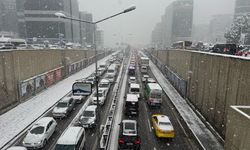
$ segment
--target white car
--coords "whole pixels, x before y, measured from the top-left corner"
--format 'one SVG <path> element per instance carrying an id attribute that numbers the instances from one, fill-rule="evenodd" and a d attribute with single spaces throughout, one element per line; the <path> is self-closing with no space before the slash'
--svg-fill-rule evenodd
<path id="1" fill-rule="evenodd" d="M 129 78 L 129 85 L 133 83 L 136 83 L 136 77 L 132 76 L 130 77 Z"/>
<path id="2" fill-rule="evenodd" d="M 93 86 L 95 83 L 95 77 L 93 76 L 89 77 L 84 81 L 87 83 L 91 83 Z"/>
<path id="3" fill-rule="evenodd" d="M 53 117 L 56 118 L 63 118 L 68 116 L 69 114 L 73 109 L 74 108 L 75 102 L 72 97 L 64 97 L 63 99 L 58 102 L 58 103 L 54 108 L 52 112 Z"/>
<path id="4" fill-rule="evenodd" d="M 106 99 L 107 93 L 107 91 L 105 90 L 98 90 L 98 92 L 99 104 L 102 105 L 104 104 Z M 97 104 L 97 92 L 95 92 L 92 98 L 92 104 Z"/>
<path id="5" fill-rule="evenodd" d="M 146 81 L 146 83 L 156 83 L 156 81 L 152 78 L 148 78 Z"/>
<path id="6" fill-rule="evenodd" d="M 28 148 L 41 148 L 45 146 L 47 142 L 54 132 L 56 128 L 57 124 L 55 120 L 51 117 L 43 117 L 34 124 L 28 132 L 23 141 L 23 146 L 27 147 Z"/>
<path id="7" fill-rule="evenodd" d="M 96 114 L 96 110 L 97 106 L 95 105 L 91 105 L 87 107 L 82 114 L 79 119 L 80 124 L 85 128 L 95 128 L 96 126 L 97 121 L 96 118 L 97 120 Z"/>
<path id="8" fill-rule="evenodd" d="M 130 94 L 135 94 L 138 98 L 139 100 L 140 98 L 140 85 L 135 83 L 131 83 L 133 84 L 130 84 L 129 91 Z"/>
<path id="9" fill-rule="evenodd" d="M 75 102 L 76 103 L 82 103 L 85 97 L 81 95 L 72 95 L 71 97 Z"/>
<path id="10" fill-rule="evenodd" d="M 114 83 L 115 79 L 115 76 L 111 74 L 105 74 L 105 77 L 104 78 L 108 80 L 109 80 L 110 83 Z"/>
<path id="11" fill-rule="evenodd" d="M 143 75 L 142 80 L 142 82 L 146 82 L 149 77 L 149 75 Z"/>
<path id="12" fill-rule="evenodd" d="M 109 80 L 105 79 L 102 79 L 99 84 L 99 90 L 106 90 L 108 92 L 110 88 L 110 84 Z"/>

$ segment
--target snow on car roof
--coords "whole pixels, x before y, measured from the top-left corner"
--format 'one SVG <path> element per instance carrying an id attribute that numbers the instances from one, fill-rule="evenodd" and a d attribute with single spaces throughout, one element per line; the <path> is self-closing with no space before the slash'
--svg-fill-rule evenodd
<path id="1" fill-rule="evenodd" d="M 54 119 L 51 117 L 44 117 L 42 118 L 35 123 L 34 125 L 37 126 L 45 126 L 52 120 Z"/>
<path id="2" fill-rule="evenodd" d="M 88 106 L 85 110 L 86 111 L 95 111 L 97 107 L 96 105 L 92 105 Z"/>
<path id="3" fill-rule="evenodd" d="M 155 89 L 162 90 L 162 89 L 158 83 L 148 83 L 149 88 L 151 89 Z"/>
<path id="4" fill-rule="evenodd" d="M 57 142 L 57 144 L 70 145 L 75 145 L 79 138 L 80 138 L 81 134 L 84 130 L 84 128 L 80 127 L 75 127 L 71 126 L 73 127 L 69 127 L 61 136 Z"/>
<path id="5" fill-rule="evenodd" d="M 138 98 L 136 94 L 127 94 L 126 101 L 133 102 L 138 102 Z"/>
<path id="6" fill-rule="evenodd" d="M 131 83 L 130 88 L 140 88 L 140 85 L 135 83 Z"/>
<path id="7" fill-rule="evenodd" d="M 159 122 L 170 122 L 170 120 L 168 116 L 162 115 L 158 115 L 157 118 Z"/>
<path id="8" fill-rule="evenodd" d="M 134 79 L 135 81 L 136 78 L 132 76 L 131 78 L 130 76 L 130 79 Z"/>
<path id="9" fill-rule="evenodd" d="M 104 83 L 108 82 L 109 84 L 109 80 L 105 79 L 103 79 L 99 82 L 101 83 L 105 82 Z"/>

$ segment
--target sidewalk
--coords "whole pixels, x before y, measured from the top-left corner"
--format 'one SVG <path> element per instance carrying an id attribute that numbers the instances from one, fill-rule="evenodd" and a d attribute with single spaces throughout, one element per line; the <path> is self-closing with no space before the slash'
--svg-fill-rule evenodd
<path id="1" fill-rule="evenodd" d="M 223 147 L 216 138 L 200 119 L 192 109 L 187 103 L 185 99 L 182 97 L 180 95 L 167 79 L 164 76 L 161 72 L 157 67 L 157 66 L 152 63 L 152 61 L 150 61 L 150 67 L 159 84 L 160 84 L 164 91 L 172 102 L 176 108 L 177 110 L 184 120 L 189 128 L 192 132 L 200 144 L 203 148 L 203 149 L 212 150 L 221 150 L 224 148 Z"/>
<path id="2" fill-rule="evenodd" d="M 40 116 L 48 109 L 55 104 L 55 103 L 69 92 L 71 91 L 72 85 L 73 84 L 75 80 L 82 78 L 88 77 L 89 75 L 95 71 L 95 64 L 93 64 L 71 76 L 65 79 L 50 87 L 44 91 L 38 94 L 34 97 L 19 105 L 5 113 L 0 116 L 0 149 L 7 143 L 17 135 L 25 128 L 31 124 L 35 120 Z M 98 61 L 98 63 L 102 63 L 106 61 L 110 56 L 110 55 Z"/>

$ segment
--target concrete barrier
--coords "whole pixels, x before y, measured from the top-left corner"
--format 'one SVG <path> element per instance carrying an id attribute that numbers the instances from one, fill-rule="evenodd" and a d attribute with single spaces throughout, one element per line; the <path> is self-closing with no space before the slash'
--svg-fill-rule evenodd
<path id="1" fill-rule="evenodd" d="M 232 106 L 228 109 L 227 126 L 226 130 L 226 134 L 225 147 L 224 145 L 225 150 L 248 150 L 250 147 L 250 106 Z"/>
<path id="2" fill-rule="evenodd" d="M 250 63 L 250 59 L 233 56 L 226 55 L 192 51 L 182 50 L 161 50 L 157 51 L 150 52 L 155 56 L 171 70 L 177 74 L 182 79 L 186 80 L 187 84 L 187 98 L 203 116 L 216 130 L 225 139 L 225 132 L 227 117 L 228 110 L 231 105 L 250 105 L 249 95 L 250 87 L 250 68 L 249 70 Z"/>
<path id="3" fill-rule="evenodd" d="M 36 78 L 46 78 L 51 77 L 55 78 L 49 84 L 49 86 L 54 83 L 69 75 L 68 71 L 69 65 L 76 64 L 72 67 L 75 67 L 75 73 L 90 63 L 84 60 L 91 58 L 91 63 L 93 63 L 95 52 L 92 50 L 44 50 L 8 50 L 0 51 L 0 112 L 4 112 L 4 109 L 26 99 L 31 96 L 35 94 L 34 89 L 37 89 L 37 92 L 45 88 L 43 87 L 40 88 L 35 86 Z M 23 94 L 19 92 L 23 89 L 23 91 L 29 90 L 31 93 L 22 97 L 19 96 Z M 24 89 L 24 87 L 20 86 L 21 83 L 32 85 L 31 88 Z M 101 58 L 110 53 L 109 51 L 104 55 L 104 51 L 98 51 L 98 53 L 103 53 L 98 57 Z"/>

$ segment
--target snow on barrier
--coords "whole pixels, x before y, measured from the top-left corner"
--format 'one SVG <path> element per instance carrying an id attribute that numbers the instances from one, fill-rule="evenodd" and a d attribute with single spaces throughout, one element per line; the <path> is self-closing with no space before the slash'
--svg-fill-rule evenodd
<path id="1" fill-rule="evenodd" d="M 102 132 L 102 135 L 100 141 L 100 149 L 103 150 L 107 150 L 108 148 L 108 144 L 110 139 L 110 135 L 112 128 L 111 128 L 113 124 L 113 120 L 116 107 L 117 102 L 117 98 L 120 93 L 120 89 L 119 91 L 122 82 L 121 81 L 122 74 L 123 76 L 125 75 L 123 74 L 122 73 L 124 68 L 123 69 L 123 65 L 121 65 L 122 69 L 121 67 L 120 72 L 116 81 L 118 81 L 115 86 L 112 93 L 114 93 L 111 106 L 110 107 L 110 108 L 106 122 L 104 126 L 104 128 Z"/>

